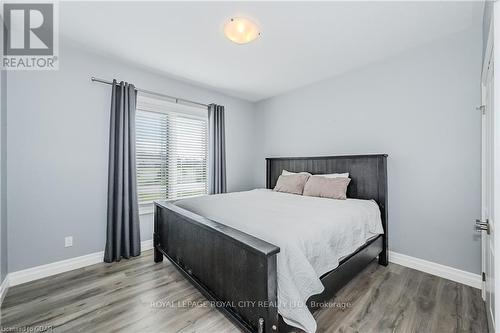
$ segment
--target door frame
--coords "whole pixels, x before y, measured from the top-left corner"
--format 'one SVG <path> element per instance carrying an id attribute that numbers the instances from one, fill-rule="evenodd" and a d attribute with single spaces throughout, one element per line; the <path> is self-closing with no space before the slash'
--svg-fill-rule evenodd
<path id="1" fill-rule="evenodd" d="M 490 140 L 493 144 L 493 136 L 489 138 L 486 138 L 483 132 L 485 125 L 485 119 L 483 109 L 486 104 L 489 103 L 486 99 L 486 82 L 488 78 L 488 73 L 489 65 L 492 59 L 493 53 L 493 41 L 494 31 L 493 16 L 489 28 L 488 37 L 483 60 L 481 76 L 481 106 L 478 111 L 482 112 L 481 117 L 481 185 L 481 220 L 484 221 L 486 217 L 486 213 L 483 206 L 483 201 L 486 196 L 486 190 L 484 185 L 486 181 L 486 173 L 484 156 L 486 155 L 486 140 Z M 481 265 L 482 271 L 481 275 L 485 272 L 486 262 L 486 248 L 487 236 L 485 232 L 481 232 Z M 484 302 L 486 299 L 486 282 L 483 278 L 481 292 L 483 300 Z M 494 84 L 494 77 L 493 82 Z"/>
<path id="2" fill-rule="evenodd" d="M 495 247 L 494 251 L 495 261 L 495 278 L 494 282 L 495 288 L 495 299 L 494 297 L 495 311 L 496 331 L 500 330 L 498 323 L 500 319 L 500 233 L 496 232 L 496 225 L 492 223 Z M 492 151 L 495 152 L 500 148 L 500 117 L 494 117 L 500 115 L 497 111 L 500 105 L 500 75 L 493 74 L 493 83 L 494 81 L 492 118 L 493 124 L 493 140 Z M 491 23 L 493 27 L 491 51 L 492 52 L 493 66 L 500 63 L 500 52 L 495 52 L 495 45 L 500 45 L 500 3 L 496 1 L 493 4 L 493 11 Z M 493 217 L 496 223 L 496 217 L 500 215 L 500 202 L 497 197 L 500 195 L 500 154 L 494 152 L 493 161 Z"/>

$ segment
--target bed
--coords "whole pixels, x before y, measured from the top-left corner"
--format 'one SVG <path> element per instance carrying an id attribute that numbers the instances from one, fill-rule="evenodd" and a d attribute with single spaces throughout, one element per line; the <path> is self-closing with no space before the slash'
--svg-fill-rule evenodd
<path id="1" fill-rule="evenodd" d="M 164 255 L 211 300 L 218 301 L 217 307 L 246 332 L 284 332 L 297 331 L 297 327 L 307 332 L 314 332 L 316 327 L 311 311 L 333 297 L 338 290 L 375 258 L 383 265 L 387 265 L 387 186 L 386 155 L 364 155 L 358 156 L 309 157 L 305 158 L 266 158 L 267 168 L 266 189 L 155 203 L 154 244 L 156 262 L 162 261 Z M 295 172 L 305 171 L 316 174 L 349 172 L 351 180 L 347 194 L 348 200 L 339 200 L 309 197 L 271 191 L 283 170 Z"/>

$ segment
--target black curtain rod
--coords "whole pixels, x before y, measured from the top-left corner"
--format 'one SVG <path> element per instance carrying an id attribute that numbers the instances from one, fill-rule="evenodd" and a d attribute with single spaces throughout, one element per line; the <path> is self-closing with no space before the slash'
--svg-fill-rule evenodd
<path id="1" fill-rule="evenodd" d="M 174 103 L 187 104 L 193 104 L 204 108 L 208 108 L 208 105 L 201 103 L 185 99 L 172 96 L 155 92 L 148 90 L 140 89 L 136 87 L 136 90 L 140 92 L 152 95 L 154 95 L 174 100 L 176 102 Z M 102 79 L 94 77 L 91 77 L 91 81 L 94 82 L 98 82 L 100 83 L 112 85 L 114 81 L 109 81 Z M 119 82 L 117 79 L 117 83 L 119 84 Z"/>

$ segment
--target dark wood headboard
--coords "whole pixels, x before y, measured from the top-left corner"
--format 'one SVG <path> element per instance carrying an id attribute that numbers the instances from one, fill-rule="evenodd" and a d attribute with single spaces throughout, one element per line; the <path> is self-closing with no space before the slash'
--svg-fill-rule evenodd
<path id="1" fill-rule="evenodd" d="M 347 193 L 347 198 L 368 199 L 372 199 L 377 202 L 381 211 L 382 222 L 387 237 L 388 232 L 387 223 L 387 154 L 378 154 L 376 155 L 329 156 L 319 157 L 290 157 L 266 158 L 266 187 L 270 189 L 274 188 L 278 178 L 284 169 L 291 172 L 300 172 L 304 171 L 313 174 L 341 173 L 348 172 L 351 179 Z"/>

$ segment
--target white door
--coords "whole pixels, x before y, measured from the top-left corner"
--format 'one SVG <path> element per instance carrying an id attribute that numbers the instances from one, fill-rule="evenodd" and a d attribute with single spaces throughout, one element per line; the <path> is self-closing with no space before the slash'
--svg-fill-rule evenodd
<path id="1" fill-rule="evenodd" d="M 495 265 L 494 261 L 495 257 L 494 227 L 493 200 L 494 183 L 493 174 L 494 166 L 493 143 L 494 139 L 493 132 L 494 80 L 493 82 L 494 62 L 491 52 L 485 60 L 485 68 L 483 69 L 482 90 L 482 94 L 483 104 L 481 108 L 482 116 L 482 205 L 481 220 L 476 221 L 476 226 L 482 233 L 482 247 L 483 281 L 483 298 L 485 299 L 490 332 L 495 332 Z"/>

